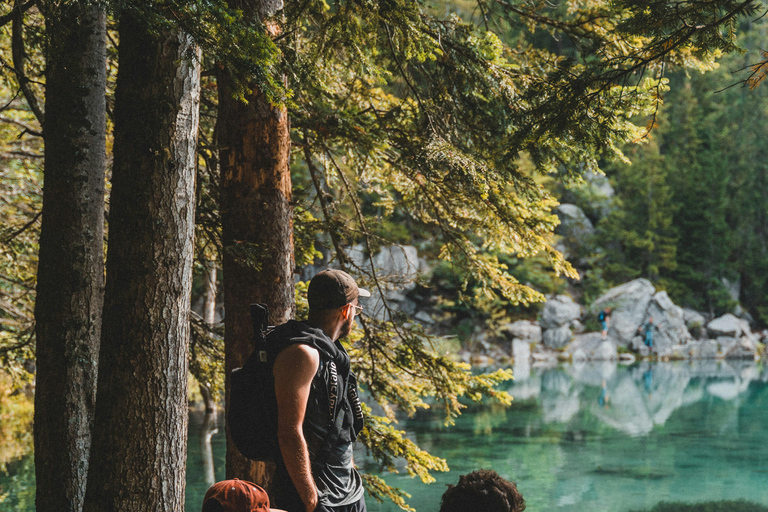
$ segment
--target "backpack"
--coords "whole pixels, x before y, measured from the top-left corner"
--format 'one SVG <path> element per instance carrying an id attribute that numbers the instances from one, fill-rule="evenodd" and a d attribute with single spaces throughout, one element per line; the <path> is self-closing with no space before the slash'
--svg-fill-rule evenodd
<path id="1" fill-rule="evenodd" d="M 277 433 L 277 405 L 274 386 L 273 363 L 269 356 L 267 335 L 275 328 L 267 325 L 268 309 L 265 304 L 250 304 L 250 310 L 254 333 L 254 350 L 242 368 L 232 370 L 230 381 L 230 392 L 227 416 L 227 428 L 238 451 L 247 458 L 260 461 L 275 462 L 279 457 L 279 443 Z M 350 373 L 345 383 L 344 389 L 327 391 L 329 397 L 333 395 L 349 400 L 353 416 L 353 426 L 352 441 L 363 426 L 363 413 L 357 393 L 355 374 Z M 335 424 L 337 430 L 341 429 L 344 414 L 338 414 L 341 408 L 338 400 L 333 401 L 329 400 L 327 405 L 329 410 L 329 424 Z M 323 460 L 334 441 L 329 430 L 329 435 L 323 442 L 317 460 Z M 333 376 L 337 370 L 332 361 L 327 368 Z M 330 382 L 338 381 L 336 377 L 329 377 Z"/>
<path id="2" fill-rule="evenodd" d="M 227 426 L 235 446 L 245 457 L 254 460 L 274 462 L 276 452 L 279 448 L 277 433 L 277 408 L 272 370 L 272 364 L 268 361 L 266 337 L 271 327 L 267 325 L 268 311 L 266 304 L 250 304 L 250 310 L 254 333 L 254 350 L 243 367 L 232 370 L 230 382 L 230 393 L 227 417 Z"/>
<path id="3" fill-rule="evenodd" d="M 606 316 L 605 310 L 601 310 L 598 314 L 597 317 L 598 321 L 602 322 L 603 321 L 605 320 Z"/>

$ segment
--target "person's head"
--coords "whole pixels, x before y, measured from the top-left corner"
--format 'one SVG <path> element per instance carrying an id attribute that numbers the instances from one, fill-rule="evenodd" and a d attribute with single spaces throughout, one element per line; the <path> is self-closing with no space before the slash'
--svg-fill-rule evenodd
<path id="1" fill-rule="evenodd" d="M 653 316 L 649 316 L 649 323 L 652 324 L 653 324 L 654 321 Z"/>
<path id="2" fill-rule="evenodd" d="M 327 269 L 314 276 L 310 282 L 307 294 L 309 306 L 309 321 L 318 325 L 333 339 L 342 338 L 348 335 L 351 331 L 355 315 L 363 309 L 359 304 L 359 297 L 369 297 L 371 293 L 366 290 L 358 287 L 353 278 L 344 271 L 333 269 Z"/>
<path id="3" fill-rule="evenodd" d="M 608 313 L 610 313 L 612 309 L 609 305 L 608 307 L 605 308 L 605 312 Z"/>
<path id="4" fill-rule="evenodd" d="M 265 490 L 253 483 L 236 479 L 221 481 L 211 486 L 206 493 L 203 501 L 202 512 L 285 512 L 278 509 L 271 508 L 268 496 Z"/>
<path id="5" fill-rule="evenodd" d="M 516 484 L 503 478 L 493 470 L 479 470 L 460 476 L 458 485 L 449 485 L 441 500 L 440 512 L 464 512 L 476 510 L 487 512 L 522 512 L 525 508 L 525 502 L 523 497 L 517 489 Z"/>

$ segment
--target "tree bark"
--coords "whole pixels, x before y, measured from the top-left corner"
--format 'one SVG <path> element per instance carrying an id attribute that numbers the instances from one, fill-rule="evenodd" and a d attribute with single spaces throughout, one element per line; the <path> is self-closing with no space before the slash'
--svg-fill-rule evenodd
<path id="1" fill-rule="evenodd" d="M 36 509 L 42 511 L 80 512 L 82 506 L 86 482 L 95 396 L 103 294 L 104 183 L 105 155 L 106 17 L 99 7 L 90 2 L 70 2 L 57 8 L 41 2 L 46 24 L 46 98 L 44 188 L 35 313 L 37 350 L 34 432 L 36 482 Z"/>
<path id="2" fill-rule="evenodd" d="M 119 26 L 119 68 L 116 87 L 114 161 L 109 221 L 109 240 L 99 376 L 91 461 L 84 510 L 88 512 L 176 512 L 184 509 L 186 448 L 188 419 L 187 396 L 189 310 L 194 234 L 194 184 L 200 86 L 199 58 L 189 36 L 174 30 L 147 26 L 145 22 L 123 12 Z"/>
<path id="3" fill-rule="evenodd" d="M 221 178 L 221 211 L 223 242 L 223 284 L 225 319 L 225 346 L 226 390 L 228 398 L 230 384 L 229 380 L 231 369 L 241 367 L 253 349 L 251 339 L 252 329 L 248 304 L 256 302 L 266 303 L 270 311 L 270 324 L 277 325 L 293 317 L 295 312 L 293 271 L 294 267 L 291 200 L 292 190 L 289 162 L 290 150 L 289 121 L 286 108 L 271 105 L 252 83 L 250 88 L 254 91 L 244 104 L 234 97 L 233 85 L 227 72 L 223 70 L 219 77 L 219 131 Z M 226 478 L 238 477 L 269 486 L 265 464 L 252 464 L 240 454 L 227 434 Z M 247 11 L 254 12 L 263 19 L 282 6 L 281 2 L 253 1 Z"/>

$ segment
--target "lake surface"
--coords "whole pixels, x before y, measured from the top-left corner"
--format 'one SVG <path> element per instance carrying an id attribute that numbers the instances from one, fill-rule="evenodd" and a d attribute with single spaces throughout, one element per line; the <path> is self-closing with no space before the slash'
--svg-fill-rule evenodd
<path id="1" fill-rule="evenodd" d="M 444 428 L 442 418 L 427 411 L 399 424 L 422 448 L 447 459 L 452 471 L 434 474 L 438 481 L 428 486 L 404 474 L 382 474 L 389 483 L 412 494 L 411 504 L 420 512 L 436 512 L 446 484 L 455 483 L 460 475 L 479 468 L 491 468 L 517 483 L 528 504 L 527 511 L 618 512 L 649 509 L 660 501 L 695 502 L 744 499 L 768 506 L 768 369 L 759 364 L 703 363 L 641 363 L 627 367 L 610 364 L 565 365 L 552 368 L 516 367 L 516 380 L 506 385 L 516 401 L 508 409 L 497 405 L 471 406 L 453 427 Z M 224 479 L 224 438 L 221 417 L 206 420 L 202 412 L 190 414 L 186 512 L 198 512 L 209 481 Z M 0 503 L 0 511 L 34 512 L 34 468 L 31 456 L 11 465 L 7 476 L 0 475 L 0 495 L 12 491 Z M 360 446 L 355 458 L 366 471 L 378 473 L 379 469 Z M 401 510 L 390 503 L 379 504 L 367 499 L 370 512 L 393 512 Z"/>
<path id="2" fill-rule="evenodd" d="M 421 447 L 447 459 L 452 471 L 435 474 L 437 482 L 428 486 L 403 474 L 383 474 L 388 482 L 412 494 L 410 502 L 419 512 L 436 512 L 446 484 L 457 482 L 458 476 L 478 468 L 491 468 L 517 483 L 526 500 L 528 511 L 613 512 L 647 509 L 662 501 L 691 502 L 744 499 L 768 506 L 768 370 L 756 364 L 704 363 L 642 363 L 627 367 L 605 364 L 566 365 L 553 368 L 516 368 L 517 379 L 508 387 L 516 402 L 508 409 L 493 405 L 472 407 L 452 427 L 444 428 L 441 417 L 425 412 L 400 424 Z M 199 435 L 190 437 L 188 512 L 197 512 L 206 487 L 200 462 Z M 223 437 L 220 433 L 211 437 L 217 479 L 223 478 Z M 400 509 L 389 503 L 378 504 L 368 499 L 368 509 L 373 512 L 393 512 Z M 380 469 L 361 451 L 355 457 L 366 471 L 376 472 Z M 192 432 L 201 423 L 193 417 Z"/>

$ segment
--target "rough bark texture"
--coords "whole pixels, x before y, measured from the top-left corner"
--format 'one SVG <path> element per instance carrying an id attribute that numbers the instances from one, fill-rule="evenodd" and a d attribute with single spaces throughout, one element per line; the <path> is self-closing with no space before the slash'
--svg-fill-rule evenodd
<path id="1" fill-rule="evenodd" d="M 36 509 L 42 511 L 80 512 L 82 506 L 87 475 L 96 384 L 98 350 L 100 337 L 103 284 L 106 48 L 105 16 L 97 7 L 71 2 L 60 9 L 45 9 L 47 42 L 46 110 L 49 114 L 44 126 L 45 140 L 44 193 L 37 284 L 36 316 L 37 360 L 34 430 L 36 484 Z"/>
<path id="2" fill-rule="evenodd" d="M 295 312 L 293 274 L 294 270 L 291 197 L 292 192 L 289 162 L 290 142 L 287 109 L 271 106 L 258 91 L 253 92 L 246 105 L 232 97 L 232 86 L 225 71 L 219 78 L 219 107 L 221 186 L 221 209 L 223 236 L 223 281 L 225 320 L 225 363 L 227 374 L 226 390 L 229 394 L 229 377 L 232 369 L 242 366 L 253 348 L 251 340 L 252 329 L 248 304 L 256 302 L 266 303 L 270 311 L 270 324 L 277 325 L 293 317 Z M 228 435 L 226 473 L 228 478 L 237 477 L 269 486 L 265 465 L 251 463 L 237 451 Z M 263 13 L 263 7 L 254 2 L 256 12 Z"/>
<path id="3" fill-rule="evenodd" d="M 177 32 L 149 31 L 143 23 L 124 13 L 120 21 L 119 68 L 116 91 L 114 161 L 109 221 L 110 230 L 95 423 L 84 511 L 89 512 L 176 512 L 184 509 L 187 426 L 188 321 L 193 255 L 194 213 L 194 185 L 200 78 L 199 61 L 190 57 L 194 50 L 190 38 Z"/>

